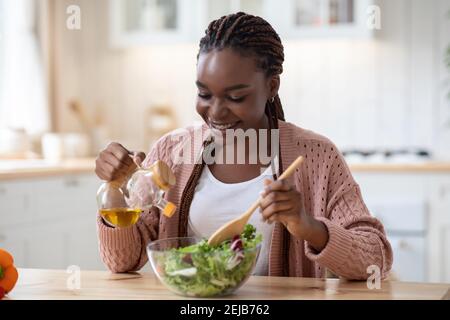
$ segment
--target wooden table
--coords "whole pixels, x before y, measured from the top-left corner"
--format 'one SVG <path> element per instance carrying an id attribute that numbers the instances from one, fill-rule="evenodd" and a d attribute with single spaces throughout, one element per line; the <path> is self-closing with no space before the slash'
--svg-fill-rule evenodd
<path id="1" fill-rule="evenodd" d="M 186 299 L 186 297 L 179 296 L 166 289 L 152 273 L 120 274 L 112 274 L 106 271 L 81 271 L 80 289 L 71 289 L 76 283 L 68 272 L 64 270 L 19 269 L 19 280 L 13 291 L 8 295 L 7 299 L 147 299 L 156 299 L 160 300 L 177 299 Z M 392 281 L 385 281 L 381 283 L 381 289 L 368 289 L 365 281 L 360 282 L 330 279 L 265 277 L 253 276 L 234 294 L 226 297 L 225 299 L 253 299 L 257 300 L 280 299 L 286 300 L 291 299 L 390 299 L 450 299 L 450 284 L 411 283 Z"/>

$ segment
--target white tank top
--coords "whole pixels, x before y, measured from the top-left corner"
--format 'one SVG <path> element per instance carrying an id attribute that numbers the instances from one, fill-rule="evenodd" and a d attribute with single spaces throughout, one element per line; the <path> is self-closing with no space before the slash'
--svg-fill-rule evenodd
<path id="1" fill-rule="evenodd" d="M 215 178 L 207 166 L 205 166 L 196 188 L 190 209 L 188 224 L 188 235 L 207 238 L 220 227 L 229 221 L 244 213 L 257 198 L 264 187 L 263 180 L 268 179 L 273 180 L 272 171 L 270 166 L 259 176 L 250 180 L 238 183 L 224 183 Z M 268 275 L 268 270 L 269 250 L 274 224 L 270 225 L 262 221 L 262 217 L 258 208 L 250 218 L 249 222 L 256 228 L 257 232 L 262 234 L 262 244 L 259 258 L 253 273 L 255 275 Z"/>

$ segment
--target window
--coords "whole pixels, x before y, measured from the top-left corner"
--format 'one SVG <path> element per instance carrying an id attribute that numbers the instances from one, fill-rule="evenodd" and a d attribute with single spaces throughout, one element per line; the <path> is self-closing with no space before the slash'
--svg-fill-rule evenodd
<path id="1" fill-rule="evenodd" d="M 0 0 L 0 98 L 1 99 L 2 95 L 3 83 L 3 78 L 1 75 L 4 74 L 3 67 L 3 59 L 4 61 L 3 53 L 4 49 L 3 46 L 4 41 L 3 37 L 4 33 L 3 31 L 4 27 L 3 26 L 4 22 L 3 1 L 4 0 Z M 0 116 L 2 113 L 2 107 L 3 105 L 0 100 Z M 0 119 L 0 130 L 2 125 L 1 122 L 1 117 Z"/>
<path id="2" fill-rule="evenodd" d="M 49 124 L 49 119 L 46 84 L 39 42 L 35 31 L 36 13 L 40 2 L 32 0 L 0 0 L 0 26 L 1 30 L 0 53 L 0 128 L 24 129 L 28 134 L 36 134 L 48 130 Z"/>

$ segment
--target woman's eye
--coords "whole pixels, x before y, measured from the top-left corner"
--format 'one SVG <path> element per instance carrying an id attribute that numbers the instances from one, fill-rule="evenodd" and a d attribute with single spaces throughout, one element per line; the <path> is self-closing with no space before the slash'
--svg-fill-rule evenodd
<path id="1" fill-rule="evenodd" d="M 210 94 L 202 93 L 198 93 L 198 96 L 203 99 L 208 99 L 212 96 Z"/>
<path id="2" fill-rule="evenodd" d="M 240 97 L 231 97 L 230 95 L 229 99 L 230 101 L 235 102 L 240 102 L 244 101 L 245 97 L 246 96 Z"/>

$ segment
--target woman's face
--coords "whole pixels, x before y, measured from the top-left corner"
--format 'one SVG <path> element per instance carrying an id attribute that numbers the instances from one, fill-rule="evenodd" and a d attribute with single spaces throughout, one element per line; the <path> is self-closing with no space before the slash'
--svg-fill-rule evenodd
<path id="1" fill-rule="evenodd" d="M 267 77 L 263 71 L 257 69 L 255 58 L 243 56 L 229 47 L 222 50 L 214 50 L 199 55 L 197 67 L 197 79 L 196 83 L 198 90 L 196 109 L 198 113 L 210 127 L 221 130 L 240 128 L 246 130 L 252 128 L 257 129 L 268 128 L 268 120 L 265 114 L 265 105 L 268 100 L 275 95 L 278 88 L 278 77 Z"/>

